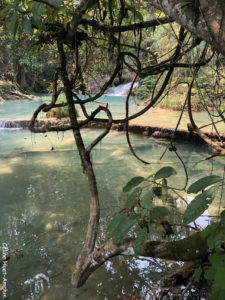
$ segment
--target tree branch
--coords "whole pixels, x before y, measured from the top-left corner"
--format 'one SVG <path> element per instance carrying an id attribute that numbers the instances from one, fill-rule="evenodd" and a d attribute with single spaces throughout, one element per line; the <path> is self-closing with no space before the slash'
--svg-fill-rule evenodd
<path id="1" fill-rule="evenodd" d="M 202 238 L 201 233 L 196 233 L 187 238 L 176 241 L 169 242 L 151 241 L 146 241 L 145 247 L 141 255 L 142 256 L 148 257 L 165 259 L 179 261 L 191 261 L 199 259 L 204 259 L 208 253 L 208 249 L 206 239 Z M 87 258 L 81 270 L 80 277 L 76 279 L 72 278 L 72 284 L 78 287 L 82 286 L 86 281 L 90 275 L 104 263 L 111 258 L 118 255 L 134 255 L 134 248 L 135 238 L 126 238 L 121 244 L 115 245 L 111 240 L 105 243 L 91 253 Z"/>
<path id="2" fill-rule="evenodd" d="M 116 33 L 120 32 L 133 31 L 139 29 L 148 28 L 158 26 L 163 24 L 167 24 L 173 22 L 173 19 L 169 17 L 165 17 L 165 18 L 158 19 L 142 22 L 131 24 L 129 25 L 117 26 L 103 25 L 94 20 L 92 20 L 82 19 L 80 23 L 83 24 L 91 26 L 96 30 L 98 30 L 102 32 Z"/>

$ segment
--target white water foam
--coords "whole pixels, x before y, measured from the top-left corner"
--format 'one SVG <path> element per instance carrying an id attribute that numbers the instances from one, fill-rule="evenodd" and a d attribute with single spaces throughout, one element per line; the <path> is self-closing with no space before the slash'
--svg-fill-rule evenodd
<path id="1" fill-rule="evenodd" d="M 18 122 L 11 120 L 0 120 L 0 127 L 1 131 L 3 129 L 20 129 L 22 128 Z"/>
<path id="2" fill-rule="evenodd" d="M 131 84 L 131 82 L 128 83 L 119 85 L 117 87 L 109 88 L 106 93 L 106 95 L 111 96 L 124 96 L 128 94 Z M 139 84 L 137 81 L 136 83 L 134 83 L 133 89 L 137 88 Z"/>

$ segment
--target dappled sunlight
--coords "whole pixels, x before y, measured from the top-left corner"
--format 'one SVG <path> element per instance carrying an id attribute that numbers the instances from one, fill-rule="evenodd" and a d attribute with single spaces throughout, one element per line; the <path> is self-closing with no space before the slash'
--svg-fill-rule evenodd
<path id="1" fill-rule="evenodd" d="M 10 164 L 18 164 L 22 162 L 22 157 L 15 157 L 10 159 Z"/>
<path id="2" fill-rule="evenodd" d="M 3 164 L 4 165 L 1 165 L 0 171 L 0 175 L 12 174 L 13 172 L 13 171 L 12 167 L 8 166 Z"/>
<path id="3" fill-rule="evenodd" d="M 45 225 L 45 230 L 51 230 L 53 227 L 54 226 L 53 223 L 49 223 Z"/>

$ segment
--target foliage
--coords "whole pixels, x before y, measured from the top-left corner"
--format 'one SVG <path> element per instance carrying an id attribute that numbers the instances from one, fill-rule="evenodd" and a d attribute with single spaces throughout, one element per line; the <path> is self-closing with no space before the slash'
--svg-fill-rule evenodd
<path id="1" fill-rule="evenodd" d="M 153 223 L 160 225 L 161 221 L 170 214 L 170 209 L 164 206 L 155 206 L 154 202 L 154 198 L 158 197 L 159 195 L 155 188 L 163 189 L 163 181 L 176 174 L 176 170 L 171 167 L 163 167 L 162 169 L 146 178 L 140 177 L 133 177 L 124 187 L 122 197 L 124 201 L 124 204 L 120 214 L 116 215 L 110 223 L 107 230 L 107 237 L 112 239 L 115 244 L 120 243 L 135 226 L 137 234 L 134 250 L 137 255 L 141 253 L 148 237 L 149 229 L 149 225 Z M 167 231 L 166 234 L 170 234 Z"/>
<path id="2" fill-rule="evenodd" d="M 108 238 L 112 238 L 113 242 L 116 244 L 120 243 L 128 234 L 136 234 L 136 239 L 134 249 L 136 255 L 140 255 L 143 251 L 146 241 L 149 237 L 150 224 L 154 223 L 160 225 L 167 223 L 167 228 L 170 228 L 169 218 L 171 214 L 171 209 L 163 205 L 155 206 L 154 198 L 160 197 L 165 205 L 165 200 L 162 196 L 162 190 L 165 185 L 165 180 L 177 173 L 175 169 L 171 167 L 163 167 L 155 173 L 146 178 L 140 177 L 135 177 L 130 180 L 123 189 L 123 195 L 122 199 L 125 199 L 123 207 L 120 213 L 113 218 L 108 227 L 107 234 Z M 213 281 L 212 299 L 223 299 L 225 292 L 224 288 L 225 264 L 225 256 L 224 252 L 225 238 L 225 211 L 223 211 L 219 222 L 211 224 L 201 233 L 203 237 L 207 238 L 207 244 L 212 254 L 208 257 L 211 265 L 204 273 L 205 279 Z M 187 207 L 183 216 L 183 224 L 186 225 L 194 221 L 207 209 L 214 199 L 220 187 L 222 180 L 221 176 L 211 175 L 199 179 L 190 185 L 187 190 L 188 194 L 195 194 L 195 198 L 190 203 Z M 201 268 L 195 270 L 195 274 L 196 280 L 199 280 L 203 272 Z M 164 236 L 174 233 L 172 229 L 167 229 Z M 168 188 L 166 180 L 167 196 L 168 200 Z"/>
<path id="3" fill-rule="evenodd" d="M 50 110 L 46 115 L 46 117 L 51 118 L 51 117 L 61 119 L 61 118 L 65 118 L 69 116 L 68 107 L 69 106 L 64 106 L 62 107 L 57 107 Z M 65 95 L 61 95 L 58 97 L 57 104 L 66 104 L 66 99 Z M 45 98 L 44 101 L 49 104 L 50 103 L 50 99 L 49 98 Z M 79 115 L 76 109 L 77 116 L 79 116 Z"/>
<path id="4" fill-rule="evenodd" d="M 156 75 L 152 75 L 144 78 L 139 81 L 139 85 L 137 89 L 136 87 L 134 94 L 138 99 L 142 100 L 147 98 L 153 91 L 155 84 L 157 80 L 157 76 Z"/>

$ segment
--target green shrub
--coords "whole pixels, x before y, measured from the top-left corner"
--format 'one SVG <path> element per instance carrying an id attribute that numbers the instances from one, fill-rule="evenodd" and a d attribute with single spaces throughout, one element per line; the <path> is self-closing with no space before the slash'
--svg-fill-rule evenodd
<path id="1" fill-rule="evenodd" d="M 135 90 L 134 94 L 138 99 L 142 100 L 146 99 L 153 90 L 155 84 L 157 79 L 157 76 L 155 75 L 150 75 L 140 80 L 139 85 L 139 87 Z"/>
<path id="2" fill-rule="evenodd" d="M 51 109 L 48 113 L 47 111 L 46 117 L 49 118 L 57 118 L 59 119 L 69 117 L 68 106 L 64 106 L 66 107 L 58 107 Z M 66 99 L 65 95 L 60 95 L 57 100 L 57 104 L 59 104 L 66 103 Z M 49 104 L 50 103 L 50 99 L 49 98 L 46 98 L 43 100 Z M 76 115 L 79 116 L 79 115 L 76 109 Z"/>

